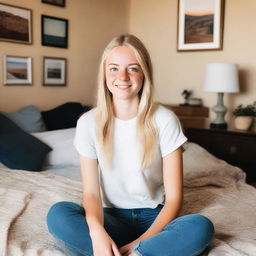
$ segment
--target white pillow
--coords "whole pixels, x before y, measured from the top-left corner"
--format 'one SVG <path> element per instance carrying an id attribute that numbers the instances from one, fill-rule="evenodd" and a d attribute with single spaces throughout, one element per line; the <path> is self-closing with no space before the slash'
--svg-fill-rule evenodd
<path id="1" fill-rule="evenodd" d="M 37 133 L 32 133 L 32 135 L 36 137 L 45 143 L 49 145 L 52 149 L 52 151 L 48 153 L 46 158 L 45 165 L 59 165 L 63 166 L 68 165 L 79 166 L 79 159 L 78 154 L 74 146 L 73 145 L 73 141 L 75 134 L 75 129 L 77 128 L 70 128 L 68 129 L 62 129 L 58 130 L 48 131 Z"/>

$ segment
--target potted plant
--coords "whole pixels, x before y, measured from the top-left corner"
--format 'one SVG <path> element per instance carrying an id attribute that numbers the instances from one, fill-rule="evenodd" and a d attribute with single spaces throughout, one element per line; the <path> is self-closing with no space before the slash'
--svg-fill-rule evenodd
<path id="1" fill-rule="evenodd" d="M 235 117 L 235 128 L 241 130 L 247 130 L 249 129 L 256 114 L 256 103 L 252 104 L 246 105 L 241 104 L 236 107 L 233 113 Z"/>

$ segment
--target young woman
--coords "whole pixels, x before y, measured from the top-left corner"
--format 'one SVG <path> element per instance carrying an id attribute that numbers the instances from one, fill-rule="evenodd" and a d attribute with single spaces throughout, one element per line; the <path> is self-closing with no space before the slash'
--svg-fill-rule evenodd
<path id="1" fill-rule="evenodd" d="M 74 144 L 80 156 L 80 160 L 83 184 L 83 207 L 70 202 L 59 202 L 50 209 L 47 219 L 49 231 L 74 251 L 87 256 L 192 256 L 200 254 L 212 240 L 214 232 L 213 224 L 204 216 L 197 214 L 188 215 L 177 218 L 182 204 L 183 192 L 182 146 L 186 139 L 182 132 L 180 125 L 175 115 L 164 107 L 153 104 L 152 70 L 149 54 L 140 40 L 132 35 L 122 35 L 113 39 L 105 49 L 100 66 L 97 107 L 86 113 L 78 120 Z"/>

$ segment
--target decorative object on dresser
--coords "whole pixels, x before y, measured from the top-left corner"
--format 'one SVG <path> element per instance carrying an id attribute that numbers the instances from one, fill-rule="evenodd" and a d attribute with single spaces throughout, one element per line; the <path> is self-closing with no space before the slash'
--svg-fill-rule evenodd
<path id="1" fill-rule="evenodd" d="M 211 63 L 206 65 L 206 72 L 205 77 L 204 90 L 210 92 L 217 92 L 218 96 L 217 103 L 212 109 L 216 114 L 216 117 L 210 125 L 211 128 L 216 128 L 227 129 L 227 124 L 224 119 L 227 109 L 223 103 L 223 99 L 224 93 L 235 93 L 239 92 L 239 87 L 238 68 L 236 64 L 226 63 Z"/>
<path id="2" fill-rule="evenodd" d="M 198 127 L 203 126 L 206 124 L 208 116 L 209 116 L 209 108 L 207 107 L 202 107 L 204 106 L 198 107 L 187 106 L 173 105 L 164 104 L 162 105 L 171 110 L 178 116 L 184 130 L 189 127 Z"/>
<path id="3" fill-rule="evenodd" d="M 250 127 L 256 114 L 256 102 L 253 104 L 252 104 L 244 106 L 241 104 L 236 107 L 233 113 L 235 117 L 235 128 L 239 130 L 248 130 Z"/>
<path id="4" fill-rule="evenodd" d="M 202 99 L 198 98 L 190 97 L 192 94 L 192 90 L 190 90 L 190 91 L 186 89 L 182 91 L 182 94 L 181 94 L 184 99 L 184 103 L 179 105 L 182 106 L 194 106 L 201 107 L 202 105 Z"/>
<path id="5" fill-rule="evenodd" d="M 183 106 L 188 106 L 189 104 L 188 105 L 188 100 L 190 96 L 192 93 L 192 91 L 190 90 L 184 89 L 186 90 L 183 90 L 181 94 L 184 99 L 184 103 L 179 105 Z"/>
<path id="6" fill-rule="evenodd" d="M 201 128 L 186 128 L 186 135 L 189 141 L 199 144 L 215 156 L 224 160 L 231 164 L 239 167 L 246 172 L 247 176 L 246 180 L 250 183 L 252 182 L 256 182 L 256 160 L 255 156 L 256 148 L 256 132 L 250 131 L 244 132 L 230 129 L 226 130 L 221 129 Z"/>

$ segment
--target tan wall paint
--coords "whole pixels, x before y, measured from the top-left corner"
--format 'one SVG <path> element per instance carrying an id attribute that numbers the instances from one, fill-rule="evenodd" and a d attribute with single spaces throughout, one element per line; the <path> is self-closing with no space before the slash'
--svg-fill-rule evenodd
<path id="1" fill-rule="evenodd" d="M 241 93 L 233 95 L 225 95 L 225 103 L 231 111 L 238 103 L 250 103 L 256 99 L 256 52 L 255 48 L 256 34 L 254 27 L 256 23 L 256 17 L 254 13 L 256 6 L 256 0 L 226 0 L 224 30 L 224 47 L 222 51 L 187 52 L 176 52 L 177 0 L 87 0 L 79 0 L 67 1 L 66 9 L 49 5 L 33 0 L 1 0 L 7 3 L 33 9 L 33 45 L 23 45 L 12 43 L 0 42 L 0 57 L 6 54 L 13 55 L 33 56 L 33 86 L 6 86 L 0 85 L 0 111 L 12 111 L 27 104 L 35 104 L 42 109 L 47 109 L 67 101 L 79 101 L 83 103 L 91 104 L 94 100 L 97 70 L 100 55 L 104 46 L 114 35 L 128 31 L 136 35 L 143 40 L 150 52 L 153 60 L 156 92 L 156 100 L 166 103 L 182 103 L 181 93 L 183 89 L 192 89 L 195 97 L 202 97 L 206 106 L 213 106 L 216 102 L 216 94 L 204 92 L 202 88 L 203 84 L 205 64 L 212 62 L 234 62 L 238 64 L 240 71 Z M 40 18 L 41 14 L 45 14 L 69 19 L 69 49 L 64 49 L 41 46 L 41 39 Z M 42 87 L 42 60 L 43 56 L 67 57 L 68 61 L 68 87 Z M 0 76 L 2 84 L 2 61 L 0 61 Z"/>
<path id="2" fill-rule="evenodd" d="M 229 110 L 233 109 L 237 104 L 243 103 L 248 104 L 256 100 L 256 50 L 255 46 L 256 38 L 256 17 L 255 13 L 256 7 L 256 0 L 226 0 L 225 10 L 224 31 L 224 46 L 222 51 L 214 51 L 180 52 L 176 52 L 177 14 L 177 6 L 178 0 L 131 0 L 129 31 L 141 38 L 149 49 L 152 57 L 155 77 L 156 99 L 162 102 L 169 103 L 182 103 L 181 93 L 183 89 L 192 89 L 195 97 L 199 97 L 203 99 L 205 106 L 212 106 L 216 104 L 216 94 L 203 91 L 204 72 L 206 63 L 217 62 L 238 63 L 240 71 L 240 80 L 241 92 L 238 94 L 225 94 L 224 99 L 225 103 Z"/>
<path id="3" fill-rule="evenodd" d="M 49 109 L 67 101 L 78 101 L 85 104 L 92 104 L 94 100 L 97 73 L 100 56 L 107 42 L 114 36 L 127 31 L 128 25 L 129 5 L 129 1 L 111 0 L 70 0 L 66 1 L 66 7 L 63 8 L 41 3 L 41 0 L 3 0 L 0 2 L 32 9 L 33 21 L 33 44 L 29 45 L 4 42 L 0 42 L 0 111 L 15 111 L 19 108 L 28 104 L 35 104 L 41 109 Z M 33 59 L 33 86 L 3 86 L 3 62 L 2 60 L 4 55 L 31 56 Z M 68 49 L 64 49 L 52 47 L 41 46 L 41 14 L 65 18 L 69 20 L 69 45 Z M 43 56 L 65 57 L 68 61 L 67 83 L 67 87 L 50 87 L 42 86 L 42 62 Z"/>

